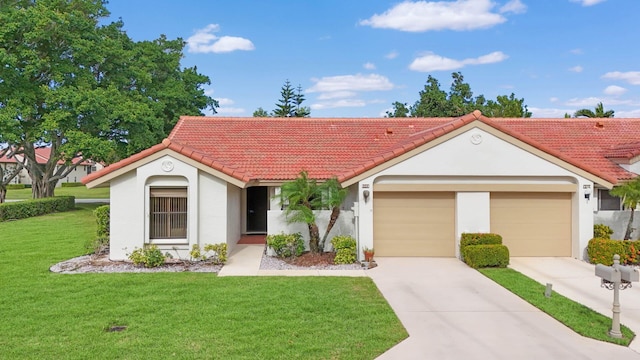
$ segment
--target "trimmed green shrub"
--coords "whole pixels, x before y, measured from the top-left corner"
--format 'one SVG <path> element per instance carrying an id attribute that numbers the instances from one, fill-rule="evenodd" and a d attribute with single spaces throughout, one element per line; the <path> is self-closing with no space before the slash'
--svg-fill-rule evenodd
<path id="1" fill-rule="evenodd" d="M 62 184 L 61 182 L 61 187 L 78 187 L 85 186 L 80 182 L 63 182 Z"/>
<path id="2" fill-rule="evenodd" d="M 98 207 L 94 211 L 94 215 L 96 216 L 97 228 L 97 235 L 100 237 L 109 237 L 110 233 L 110 205 L 103 205 Z"/>
<path id="3" fill-rule="evenodd" d="M 637 264 L 640 258 L 639 256 L 640 246 L 637 241 L 625 240 L 617 240 L 602 238 L 594 238 L 589 241 L 587 248 L 587 252 L 589 257 L 589 261 L 594 264 L 601 264 L 609 266 L 613 265 L 613 256 L 617 253 L 620 257 L 620 264 L 632 265 Z"/>
<path id="4" fill-rule="evenodd" d="M 595 238 L 610 239 L 612 234 L 615 232 L 608 226 L 603 224 L 595 224 L 593 233 L 594 231 L 593 237 Z"/>
<path id="5" fill-rule="evenodd" d="M 59 197 L 53 197 L 0 204 L 0 221 L 14 220 L 28 218 L 36 216 L 43 215 L 55 212 L 62 212 L 71 210 L 75 208 L 75 197 L 71 196 L 63 196 Z"/>
<path id="6" fill-rule="evenodd" d="M 498 234 L 490 233 L 461 233 L 460 247 L 461 251 L 467 246 L 474 245 L 502 245 L 502 236 Z"/>
<path id="7" fill-rule="evenodd" d="M 275 235 L 269 235 L 266 237 L 267 245 L 273 249 L 278 257 L 296 257 L 302 254 L 304 250 L 304 241 L 302 236 L 300 233 L 290 234 L 286 234 L 283 233 Z"/>
<path id="8" fill-rule="evenodd" d="M 7 184 L 6 187 L 7 191 L 8 190 L 25 189 L 25 184 Z"/>
<path id="9" fill-rule="evenodd" d="M 334 264 L 350 264 L 355 263 L 357 256 L 356 242 L 354 238 L 350 236 L 335 236 L 331 241 L 331 243 L 336 252 L 334 259 Z"/>
<path id="10" fill-rule="evenodd" d="M 132 261 L 135 266 L 143 265 L 148 268 L 151 268 L 161 266 L 165 264 L 166 257 L 158 248 L 156 245 L 145 246 L 145 247 L 141 249 L 136 249 L 127 257 Z"/>
<path id="11" fill-rule="evenodd" d="M 509 264 L 509 251 L 506 246 L 499 244 L 490 244 L 488 245 L 479 245 L 467 246 L 462 249 L 463 258 L 466 264 L 473 268 L 495 267 L 504 268 Z"/>

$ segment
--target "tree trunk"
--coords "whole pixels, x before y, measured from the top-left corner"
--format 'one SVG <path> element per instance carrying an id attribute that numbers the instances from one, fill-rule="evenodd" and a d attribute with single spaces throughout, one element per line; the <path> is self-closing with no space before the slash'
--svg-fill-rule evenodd
<path id="1" fill-rule="evenodd" d="M 313 253 L 322 253 L 323 251 L 324 250 L 319 247 L 319 230 L 317 225 L 314 221 L 313 223 L 309 223 L 308 226 L 310 238 L 309 242 L 310 250 Z"/>
<path id="2" fill-rule="evenodd" d="M 0 204 L 5 202 L 6 196 L 6 186 L 4 184 L 0 184 Z"/>
<path id="3" fill-rule="evenodd" d="M 50 197 L 54 197 L 55 182 L 48 181 L 48 178 L 44 177 L 45 178 L 39 178 L 33 179 L 32 186 L 32 195 L 34 199 Z"/>
<path id="4" fill-rule="evenodd" d="M 631 235 L 634 230 L 633 225 L 635 209 L 636 208 L 632 207 L 630 208 L 631 214 L 630 212 L 630 217 L 625 234 L 624 239 L 625 240 L 629 240 L 631 239 Z"/>
<path id="5" fill-rule="evenodd" d="M 330 219 L 320 245 L 320 248 L 324 250 L 324 247 L 326 243 L 326 241 L 330 232 L 336 223 L 338 218 L 340 214 L 340 208 L 337 206 L 332 208 Z"/>

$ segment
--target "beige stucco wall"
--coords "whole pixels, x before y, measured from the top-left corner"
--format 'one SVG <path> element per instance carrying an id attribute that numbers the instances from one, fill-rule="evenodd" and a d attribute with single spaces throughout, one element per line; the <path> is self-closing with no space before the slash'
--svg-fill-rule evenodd
<path id="1" fill-rule="evenodd" d="M 360 181 L 358 194 L 362 194 L 363 190 L 367 189 L 373 193 L 374 185 L 382 183 L 447 184 L 494 184 L 508 186 L 550 185 L 571 186 L 579 190 L 572 197 L 573 215 L 572 241 L 574 257 L 581 258 L 592 233 L 593 217 L 590 204 L 582 196 L 583 185 L 593 186 L 592 182 L 481 129 L 473 128 L 427 150 Z M 461 232 L 490 230 L 487 215 L 479 217 L 476 213 L 480 211 L 489 214 L 489 192 L 473 195 L 465 192 L 456 198 L 458 209 L 466 208 L 456 214 L 456 233 L 458 240 Z M 360 247 L 373 247 L 373 205 L 375 197 L 366 202 L 360 195 L 359 204 L 359 231 Z"/>

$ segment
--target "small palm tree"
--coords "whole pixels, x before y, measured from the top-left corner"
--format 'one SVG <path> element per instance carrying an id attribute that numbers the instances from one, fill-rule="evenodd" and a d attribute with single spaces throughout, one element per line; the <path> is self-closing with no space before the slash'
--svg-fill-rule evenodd
<path id="1" fill-rule="evenodd" d="M 340 214 L 340 206 L 346 197 L 347 191 L 341 187 L 338 181 L 334 178 L 327 181 L 319 185 L 315 179 L 309 179 L 307 172 L 302 171 L 296 179 L 290 182 L 284 183 L 281 188 L 280 201 L 284 209 L 284 213 L 286 218 L 289 223 L 294 223 L 299 222 L 307 224 L 309 232 L 309 246 L 312 253 L 322 253 L 329 233 L 337 221 Z M 316 221 L 316 211 L 314 210 L 331 209 L 331 214 L 327 228 L 321 241 L 318 227 Z"/>
<path id="2" fill-rule="evenodd" d="M 574 117 L 600 118 L 610 118 L 614 117 L 614 110 L 604 111 L 603 103 L 601 102 L 596 105 L 595 111 L 588 109 L 582 109 L 578 110 L 574 113 Z"/>
<path id="3" fill-rule="evenodd" d="M 610 192 L 611 195 L 621 198 L 623 203 L 624 207 L 628 208 L 630 212 L 630 216 L 626 231 L 624 236 L 624 240 L 631 240 L 631 235 L 634 230 L 633 225 L 635 209 L 640 202 L 640 177 L 637 178 L 622 185 L 613 188 Z"/>

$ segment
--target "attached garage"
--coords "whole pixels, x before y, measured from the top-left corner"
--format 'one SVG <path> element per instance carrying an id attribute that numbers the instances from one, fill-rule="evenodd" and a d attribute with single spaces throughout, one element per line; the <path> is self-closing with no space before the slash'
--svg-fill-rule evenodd
<path id="1" fill-rule="evenodd" d="M 406 256 L 455 257 L 455 192 L 380 192 L 376 191 L 373 196 L 374 246 L 377 256 Z"/>
<path id="2" fill-rule="evenodd" d="M 491 232 L 499 234 L 503 237 L 503 243 L 509 248 L 511 256 L 572 256 L 571 245 L 572 208 L 571 193 L 563 192 L 532 192 L 528 193 L 516 192 L 492 192 L 490 196 L 490 222 Z"/>

